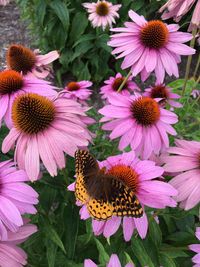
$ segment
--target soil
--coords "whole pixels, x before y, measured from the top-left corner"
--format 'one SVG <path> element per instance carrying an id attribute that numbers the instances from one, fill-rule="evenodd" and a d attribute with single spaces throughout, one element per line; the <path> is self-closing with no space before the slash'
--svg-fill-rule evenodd
<path id="1" fill-rule="evenodd" d="M 14 43 L 22 44 L 29 47 L 31 43 L 31 39 L 30 36 L 31 36 L 27 29 L 27 25 L 24 21 L 20 20 L 20 14 L 19 9 L 14 1 L 11 1 L 8 5 L 4 6 L 0 6 L 0 70 L 4 69 L 5 67 L 5 57 L 6 51 L 8 46 Z"/>

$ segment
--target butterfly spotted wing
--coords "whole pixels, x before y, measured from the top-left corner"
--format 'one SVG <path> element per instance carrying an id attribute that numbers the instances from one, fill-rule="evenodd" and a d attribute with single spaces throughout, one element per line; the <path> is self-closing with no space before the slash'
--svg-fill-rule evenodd
<path id="1" fill-rule="evenodd" d="M 75 154 L 76 173 L 75 194 L 76 198 L 86 205 L 89 212 L 92 217 L 98 220 L 106 220 L 114 215 L 124 217 L 122 216 L 135 217 L 141 217 L 143 214 L 143 210 L 140 204 L 133 191 L 123 183 L 119 180 L 112 176 L 106 174 L 100 170 L 97 162 L 93 156 L 87 151 L 82 150 L 78 150 Z"/>
<path id="2" fill-rule="evenodd" d="M 87 189 L 86 183 L 87 185 L 88 180 L 91 179 L 96 176 L 99 171 L 99 167 L 98 164 L 91 154 L 84 150 L 77 150 L 75 154 L 75 168 L 76 176 L 75 191 L 75 195 L 77 199 L 84 203 L 88 200 L 89 196 L 86 187 Z"/>

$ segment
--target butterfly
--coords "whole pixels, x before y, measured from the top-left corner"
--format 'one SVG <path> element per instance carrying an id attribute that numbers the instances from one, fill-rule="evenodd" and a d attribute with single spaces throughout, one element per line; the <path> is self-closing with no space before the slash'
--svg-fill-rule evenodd
<path id="1" fill-rule="evenodd" d="M 99 220 L 106 220 L 114 216 L 116 216 L 125 217 L 123 216 L 139 218 L 143 215 L 143 210 L 133 190 L 131 189 L 121 181 L 112 175 L 106 174 L 106 168 L 100 169 L 97 161 L 88 151 L 84 150 L 77 150 L 75 153 L 75 166 L 76 172 L 75 193 L 76 199 L 80 201 L 87 206 L 88 211 L 92 218 Z"/>

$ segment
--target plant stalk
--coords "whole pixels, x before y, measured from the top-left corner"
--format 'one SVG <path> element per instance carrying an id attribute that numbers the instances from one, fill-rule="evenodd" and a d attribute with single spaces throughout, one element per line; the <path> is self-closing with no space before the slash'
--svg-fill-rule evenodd
<path id="1" fill-rule="evenodd" d="M 186 86 L 189 76 L 190 68 L 192 59 L 192 55 L 189 55 L 188 58 L 187 62 L 185 75 L 183 88 L 182 91 L 182 96 L 183 96 L 185 92 Z M 197 31 L 197 27 L 195 27 L 192 32 L 193 37 L 191 41 L 190 42 L 190 47 L 193 48 L 195 43 L 195 38 Z"/>
<path id="2" fill-rule="evenodd" d="M 117 91 L 118 92 L 120 92 L 121 91 L 123 87 L 126 83 L 127 82 L 129 77 L 130 77 L 132 72 L 131 73 L 131 69 L 121 84 Z"/>
<path id="3" fill-rule="evenodd" d="M 196 67 L 195 66 L 195 70 L 193 76 L 195 78 L 197 74 L 199 68 L 200 62 L 200 52 L 199 55 Z"/>

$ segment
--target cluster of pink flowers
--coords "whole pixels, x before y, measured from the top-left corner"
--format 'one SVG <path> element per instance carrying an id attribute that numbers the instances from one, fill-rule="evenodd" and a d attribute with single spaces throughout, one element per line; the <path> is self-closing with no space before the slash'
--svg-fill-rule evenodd
<path id="1" fill-rule="evenodd" d="M 34 181 L 42 177 L 41 164 L 42 163 L 51 176 L 57 176 L 58 170 L 66 167 L 65 153 L 73 157 L 76 150 L 80 147 L 87 147 L 92 140 L 93 134 L 87 129 L 87 125 L 94 121 L 85 114 L 89 108 L 87 104 L 80 102 L 90 97 L 91 91 L 86 88 L 93 84 L 88 81 L 75 82 L 69 86 L 59 92 L 58 89 L 49 82 L 41 79 L 51 75 L 51 70 L 48 64 L 57 59 L 59 55 L 57 51 L 52 51 L 45 55 L 40 55 L 38 50 L 33 51 L 30 49 L 21 45 L 13 44 L 8 48 L 6 56 L 7 68 L 0 72 L 0 124 L 5 123 L 9 130 L 9 133 L 4 140 L 2 144 L 2 152 L 7 153 L 10 149 L 14 150 L 14 160 L 4 161 L 0 163 L 0 181 L 1 185 L 0 202 L 0 264 L 2 267 L 13 266 L 23 266 L 27 264 L 27 257 L 24 251 L 16 246 L 37 230 L 36 227 L 31 225 L 26 225 L 26 221 L 21 217 L 25 214 L 35 214 L 37 211 L 35 206 L 38 202 L 38 193 L 29 185 L 25 183 L 29 181 Z"/>
<path id="2" fill-rule="evenodd" d="M 132 22 L 125 22 L 123 27 L 110 29 L 114 33 L 107 44 L 115 49 L 111 52 L 119 58 L 123 58 L 121 69 L 131 68 L 126 78 L 119 73 L 106 80 L 100 90 L 105 106 L 98 111 L 103 116 L 100 120 L 103 124 L 102 129 L 110 132 L 110 140 L 119 139 L 118 147 L 122 154 L 115 156 L 111 156 L 98 164 L 100 170 L 115 173 L 116 177 L 123 177 L 124 182 L 128 176 L 135 193 L 143 209 L 143 216 L 139 218 L 133 218 L 124 216 L 114 216 L 104 221 L 95 220 L 88 209 L 87 201 L 77 201 L 77 205 L 81 206 L 80 213 L 81 219 L 85 220 L 92 217 L 92 226 L 94 234 L 98 236 L 102 234 L 107 238 L 115 234 L 122 225 L 125 242 L 129 241 L 136 229 L 141 238 L 145 238 L 148 231 L 148 217 L 145 211 L 146 206 L 156 209 L 163 209 L 167 207 L 175 207 L 180 201 L 180 207 L 186 210 L 193 208 L 200 202 L 199 186 L 200 158 L 200 142 L 180 140 L 176 140 L 177 147 L 169 147 L 169 135 L 176 136 L 176 132 L 172 125 L 178 122 L 178 117 L 174 112 L 174 108 L 181 108 L 180 95 L 173 92 L 171 88 L 164 83 L 165 73 L 171 76 L 179 77 L 178 65 L 181 61 L 181 56 L 193 55 L 196 50 L 184 44 L 192 39 L 192 34 L 180 32 L 177 24 L 167 24 L 159 20 L 148 21 L 131 9 L 128 14 Z M 112 4 L 108 5 L 106 1 L 99 1 L 95 3 L 87 3 L 83 4 L 90 14 L 89 17 L 94 27 L 101 27 L 110 26 L 108 14 L 112 16 Z M 195 1 L 170 1 L 161 10 L 167 9 L 172 13 L 166 16 L 182 16 Z M 142 91 L 132 78 L 140 74 L 143 82 L 152 74 L 156 76 L 156 83 Z M 117 258 L 113 256 L 107 266 L 122 266 Z M 96 267 L 95 263 L 90 260 L 85 260 L 85 266 Z M 76 191 L 76 181 L 67 188 L 71 191 Z M 169 183 L 164 179 L 165 173 L 173 177 Z M 188 6 L 181 6 L 180 2 L 187 2 Z M 102 5 L 102 13 L 98 14 L 100 5 Z M 130 172 L 134 173 L 134 179 L 130 178 Z M 173 12 L 170 3 L 175 6 Z M 197 4 L 194 16 L 199 8 Z M 129 148 L 132 152 L 123 152 Z M 179 7 L 181 12 L 176 14 Z M 115 259 L 115 265 L 112 264 Z"/>

